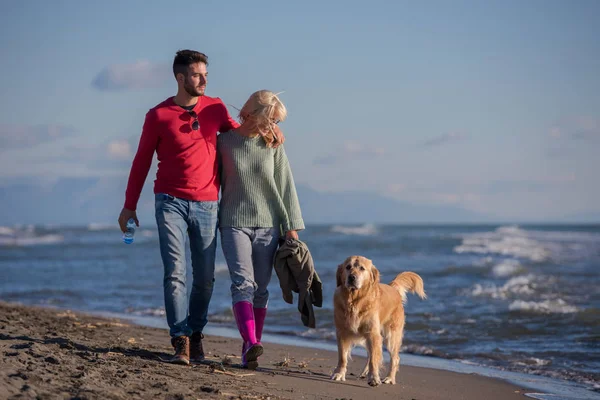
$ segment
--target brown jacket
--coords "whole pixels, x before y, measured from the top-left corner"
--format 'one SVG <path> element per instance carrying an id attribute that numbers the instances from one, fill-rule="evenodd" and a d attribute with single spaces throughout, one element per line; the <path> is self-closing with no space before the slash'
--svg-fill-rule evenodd
<path id="1" fill-rule="evenodd" d="M 274 267 L 278 277 L 284 300 L 289 304 L 293 304 L 293 297 L 292 292 L 298 293 L 298 309 L 301 314 L 301 319 L 304 325 L 311 328 L 316 328 L 313 306 L 322 307 L 323 296 L 322 295 L 322 283 L 314 267 L 314 263 L 311 255 L 305 243 L 299 240 L 292 240 L 290 239 L 281 244 L 275 255 Z"/>

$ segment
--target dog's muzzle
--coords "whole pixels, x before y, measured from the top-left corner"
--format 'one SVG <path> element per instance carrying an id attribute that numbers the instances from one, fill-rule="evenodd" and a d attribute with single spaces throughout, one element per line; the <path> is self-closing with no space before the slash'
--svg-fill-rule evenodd
<path id="1" fill-rule="evenodd" d="M 355 275 L 351 274 L 349 274 L 347 280 L 347 285 L 345 285 L 349 288 L 353 288 L 356 289 L 357 287 L 357 278 Z"/>

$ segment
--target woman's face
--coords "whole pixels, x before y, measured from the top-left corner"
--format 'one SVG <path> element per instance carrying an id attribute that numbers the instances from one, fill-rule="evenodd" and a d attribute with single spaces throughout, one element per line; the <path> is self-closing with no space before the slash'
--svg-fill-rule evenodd
<path id="1" fill-rule="evenodd" d="M 256 127 L 262 134 L 266 134 L 271 133 L 275 125 L 277 125 L 280 121 L 277 111 L 272 118 L 260 117 L 253 117 L 253 121 Z"/>

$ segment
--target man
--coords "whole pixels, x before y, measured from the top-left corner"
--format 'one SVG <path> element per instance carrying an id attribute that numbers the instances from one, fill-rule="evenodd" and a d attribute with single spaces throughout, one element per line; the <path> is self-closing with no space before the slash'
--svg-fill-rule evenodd
<path id="1" fill-rule="evenodd" d="M 156 217 L 161 255 L 164 267 L 164 295 L 166 314 L 172 343 L 175 353 L 171 361 L 180 364 L 189 364 L 190 360 L 198 362 L 204 358 L 202 343 L 202 332 L 207 322 L 208 306 L 213 293 L 219 184 L 216 155 L 217 131 L 224 132 L 236 128 L 239 124 L 232 119 L 222 101 L 204 95 L 207 82 L 208 56 L 196 51 L 182 50 L 176 53 L 173 64 L 173 71 L 178 87 L 177 93 L 147 112 L 137 152 L 133 161 L 127 186 L 125 203 L 118 219 L 122 231 L 126 230 L 127 221 L 132 217 L 139 226 L 136 210 L 137 204 L 155 152 L 159 162 L 154 188 Z M 189 300 L 187 295 L 185 247 L 186 235 L 189 236 L 193 276 L 192 288 Z M 285 139 L 277 128 L 276 132 L 280 143 Z"/>

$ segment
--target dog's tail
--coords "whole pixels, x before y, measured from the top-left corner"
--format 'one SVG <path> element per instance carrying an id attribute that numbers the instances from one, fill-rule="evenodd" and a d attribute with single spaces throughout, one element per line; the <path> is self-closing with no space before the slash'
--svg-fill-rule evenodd
<path id="1" fill-rule="evenodd" d="M 393 287 L 398 290 L 402 298 L 403 303 L 406 303 L 407 299 L 407 292 L 412 292 L 410 293 L 416 294 L 422 299 L 426 299 L 427 296 L 424 290 L 424 283 L 421 277 L 417 274 L 413 272 L 403 272 L 398 275 L 389 285 Z"/>

